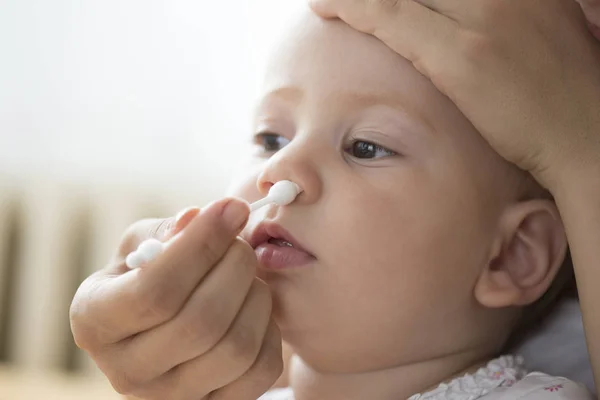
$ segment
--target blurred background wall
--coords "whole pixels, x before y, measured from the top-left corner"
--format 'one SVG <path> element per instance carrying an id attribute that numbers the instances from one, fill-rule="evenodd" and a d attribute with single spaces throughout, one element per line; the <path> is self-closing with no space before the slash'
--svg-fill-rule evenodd
<path id="1" fill-rule="evenodd" d="M 123 229 L 134 220 L 148 216 L 166 216 L 189 204 L 201 205 L 222 195 L 249 141 L 249 119 L 265 58 L 291 6 L 287 0 L 232 0 L 228 1 L 186 0 L 0 0 L 0 364 L 12 371 L 48 371 L 72 374 L 95 374 L 93 365 L 73 345 L 68 322 L 68 305 L 80 281 L 107 261 Z"/>

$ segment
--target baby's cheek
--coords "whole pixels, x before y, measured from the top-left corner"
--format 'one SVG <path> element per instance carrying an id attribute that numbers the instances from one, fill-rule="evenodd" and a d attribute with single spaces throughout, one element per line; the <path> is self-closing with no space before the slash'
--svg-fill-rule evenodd
<path id="1" fill-rule="evenodd" d="M 257 188 L 257 181 L 262 167 L 254 165 L 250 165 L 237 172 L 228 186 L 226 191 L 226 195 L 242 198 L 250 202 L 256 201 L 262 197 Z"/>
<path id="2" fill-rule="evenodd" d="M 385 272 L 388 278 L 397 280 L 407 293 L 422 292 L 432 290 L 442 293 L 453 287 L 455 283 L 465 277 L 465 272 L 473 262 L 471 255 L 472 232 L 463 225 L 455 225 L 453 216 L 456 210 L 446 208 L 437 202 L 429 204 L 425 200 L 411 208 L 406 208 L 402 214 L 392 215 L 381 221 L 382 228 L 374 246 L 380 254 L 375 257 L 380 265 L 385 267 Z"/>

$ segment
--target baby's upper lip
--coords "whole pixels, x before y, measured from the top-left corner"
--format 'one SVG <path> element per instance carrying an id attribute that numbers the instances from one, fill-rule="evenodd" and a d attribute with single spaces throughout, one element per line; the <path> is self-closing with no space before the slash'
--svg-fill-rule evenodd
<path id="1" fill-rule="evenodd" d="M 267 242 L 271 239 L 279 239 L 288 242 L 296 249 L 312 255 L 300 242 L 278 223 L 271 221 L 263 221 L 256 226 L 252 231 L 249 237 L 249 243 L 254 250 L 261 244 Z"/>

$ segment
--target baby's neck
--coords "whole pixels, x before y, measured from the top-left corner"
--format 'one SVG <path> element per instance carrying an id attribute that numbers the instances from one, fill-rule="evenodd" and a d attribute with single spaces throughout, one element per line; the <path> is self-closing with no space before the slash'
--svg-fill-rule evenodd
<path id="1" fill-rule="evenodd" d="M 353 373 L 323 373 L 316 370 L 306 363 L 297 355 L 292 358 L 290 368 L 290 382 L 296 400 L 362 400 L 366 399 L 377 400 L 395 400 L 406 399 L 415 394 L 425 392 L 436 388 L 440 383 L 447 382 L 456 377 L 473 372 L 487 363 L 488 359 L 482 360 L 480 355 L 473 352 L 464 352 L 450 355 L 443 357 L 376 371 Z"/>

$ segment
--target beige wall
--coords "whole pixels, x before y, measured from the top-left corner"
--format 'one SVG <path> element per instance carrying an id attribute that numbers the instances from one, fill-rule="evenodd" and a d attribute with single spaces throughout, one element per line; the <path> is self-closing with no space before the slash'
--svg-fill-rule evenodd
<path id="1" fill-rule="evenodd" d="M 74 345 L 68 321 L 68 309 L 77 286 L 87 276 L 104 265 L 114 250 L 124 229 L 135 220 L 146 217 L 159 217 L 172 215 L 181 208 L 193 204 L 202 205 L 215 198 L 215 193 L 186 190 L 166 190 L 101 183 L 75 183 L 40 177 L 22 177 L 3 175 L 0 180 L 0 366 L 14 374 L 21 372 L 26 376 L 37 374 L 98 377 L 99 373 L 87 356 Z M 0 396 L 6 393 L 2 380 L 8 381 L 0 375 Z"/>

